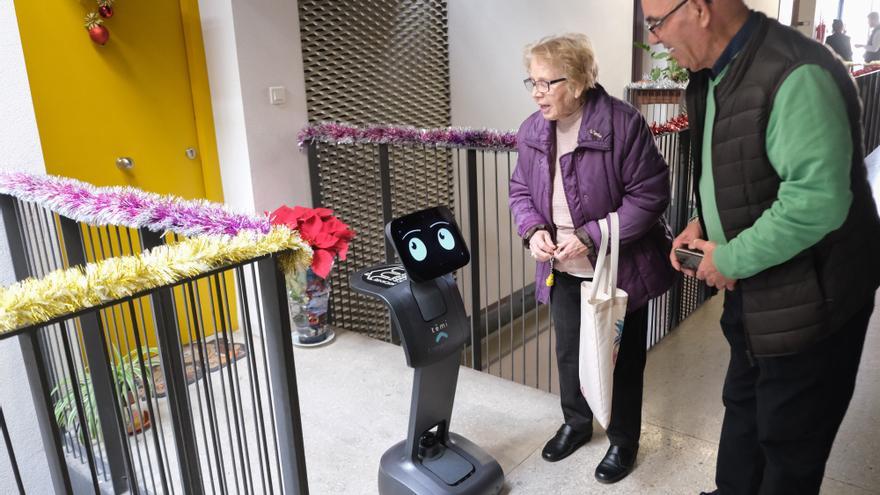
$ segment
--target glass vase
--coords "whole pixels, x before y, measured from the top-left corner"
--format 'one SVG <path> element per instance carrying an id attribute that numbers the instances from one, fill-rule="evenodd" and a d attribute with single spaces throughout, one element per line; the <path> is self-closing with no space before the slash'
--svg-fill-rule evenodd
<path id="1" fill-rule="evenodd" d="M 309 268 L 297 270 L 292 274 L 286 274 L 291 328 L 295 345 L 308 346 L 321 344 L 333 338 L 333 333 L 327 325 L 327 315 L 329 303 L 330 291 L 329 281 L 318 276 Z"/>

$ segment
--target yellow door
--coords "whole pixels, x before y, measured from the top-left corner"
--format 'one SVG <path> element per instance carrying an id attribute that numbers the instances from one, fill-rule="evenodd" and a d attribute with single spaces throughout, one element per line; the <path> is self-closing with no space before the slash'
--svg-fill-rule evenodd
<path id="1" fill-rule="evenodd" d="M 114 15 L 104 21 L 111 36 L 104 47 L 93 43 L 84 27 L 84 15 L 98 9 L 95 0 L 14 0 L 47 173 L 75 178 L 97 185 L 129 185 L 153 192 L 223 201 L 197 0 L 117 0 L 113 5 Z M 126 241 L 112 229 L 83 228 L 87 259 L 92 260 L 140 251 L 139 238 Z M 132 348 L 132 316 L 105 312 L 105 323 L 112 334 L 108 340 L 124 354 Z M 198 284 L 203 335 L 210 335 L 222 326 L 216 317 L 219 295 L 213 294 L 207 280 Z M 146 345 L 154 345 L 153 319 L 147 310 L 140 325 Z M 236 321 L 233 277 L 227 277 L 225 287 L 230 293 L 226 320 Z M 177 291 L 181 328 L 187 328 L 184 319 L 188 313 L 182 291 Z M 130 159 L 132 166 L 124 169 L 116 165 L 119 158 Z M 128 329 L 123 337 L 114 331 L 116 327 Z M 186 329 L 181 334 L 184 343 L 191 339 Z"/>
<path id="2" fill-rule="evenodd" d="M 114 15 L 104 22 L 111 35 L 105 46 L 95 45 L 82 25 L 85 14 L 98 8 L 94 0 L 14 0 L 47 172 L 79 179 L 98 185 L 130 185 L 154 192 L 175 194 L 188 198 L 206 198 L 221 200 L 207 82 L 196 0 L 119 0 L 114 3 Z M 117 166 L 117 158 L 131 158 L 133 166 L 128 170 Z"/>

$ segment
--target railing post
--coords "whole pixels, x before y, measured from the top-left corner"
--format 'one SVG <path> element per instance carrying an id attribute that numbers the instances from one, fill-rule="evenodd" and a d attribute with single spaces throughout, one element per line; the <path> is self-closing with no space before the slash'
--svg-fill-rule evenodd
<path id="1" fill-rule="evenodd" d="M 471 343 L 472 365 L 473 369 L 482 370 L 481 312 L 481 285 L 480 272 L 479 211 L 477 153 L 476 149 L 467 149 L 467 195 L 469 222 L 469 230 L 470 252 L 475 254 L 471 257 L 470 269 L 471 275 Z"/>
<path id="2" fill-rule="evenodd" d="M 292 338 L 284 279 L 284 275 L 279 267 L 277 255 L 257 262 L 259 271 L 261 302 L 265 325 L 263 330 L 269 367 L 269 378 L 272 388 L 275 413 L 274 419 L 278 436 L 278 454 L 282 460 L 281 477 L 285 493 L 308 495 L 308 487 L 302 426 L 294 359 Z"/>
<path id="3" fill-rule="evenodd" d="M 177 456 L 184 493 L 203 493 L 204 488 L 195 431 L 189 399 L 185 365 L 180 350 L 180 333 L 172 288 L 164 288 L 153 293 L 151 300 L 156 328 L 156 333 L 161 363 L 165 379 L 167 396 Z M 163 241 L 160 235 L 141 228 L 140 235 L 142 248 L 146 250 L 162 245 Z"/>
<path id="4" fill-rule="evenodd" d="M 50 392 L 51 386 L 45 367 L 45 359 L 36 332 L 27 332 L 18 338 L 20 348 L 25 365 L 25 370 L 34 406 L 34 413 L 41 436 L 49 475 L 52 479 L 55 490 L 60 490 L 64 493 L 73 493 L 59 429 L 52 413 L 54 409 Z M 0 195 L 0 212 L 3 220 L 12 263 L 16 280 L 23 280 L 29 276 L 25 246 L 15 209 L 15 199 L 8 195 Z"/>
<path id="5" fill-rule="evenodd" d="M 393 214 L 392 209 L 392 194 L 390 164 L 390 158 L 388 144 L 378 144 L 381 195 L 382 201 L 383 227 L 392 221 Z M 393 263 L 395 259 L 395 253 L 393 247 L 387 239 L 385 239 L 385 259 L 386 263 Z"/>
<path id="6" fill-rule="evenodd" d="M 677 189 L 675 194 L 679 204 L 674 221 L 677 229 L 681 230 L 685 227 L 689 219 L 690 211 L 690 206 L 693 196 L 693 191 L 692 187 L 693 179 L 693 165 L 691 159 L 691 151 L 690 146 L 691 138 L 691 134 L 689 130 L 684 130 L 677 133 L 678 141 L 678 154 L 679 170 L 680 176 L 676 182 Z M 673 236 L 679 233 L 674 231 Z"/>
<path id="7" fill-rule="evenodd" d="M 117 386 L 111 377 L 110 356 L 105 346 L 105 340 L 102 334 L 104 330 L 97 312 L 89 312 L 79 318 L 82 331 L 82 338 L 95 398 L 99 425 L 103 435 L 106 452 L 106 458 L 114 491 L 120 493 L 129 488 L 129 482 L 135 483 L 134 478 L 128 479 L 134 473 L 128 449 L 124 447 L 127 440 L 126 428 L 118 412 L 118 403 L 114 398 L 113 389 Z M 65 217 L 60 217 L 61 234 L 69 266 L 86 265 L 86 259 L 81 230 L 77 222 Z"/>
<path id="8" fill-rule="evenodd" d="M 8 431 L 3 412 L 2 407 L 0 407 L 0 429 L 3 435 L 5 444 L 10 462 L 10 466 L 13 472 L 17 487 L 21 495 L 24 495 L 25 493 L 20 473 L 18 464 Z"/>
<path id="9" fill-rule="evenodd" d="M 307 148 L 307 155 L 310 179 L 310 182 L 313 207 L 316 208 L 322 206 L 322 194 L 320 180 L 320 164 L 318 154 L 317 143 L 314 141 L 309 141 Z"/>
<path id="10" fill-rule="evenodd" d="M 167 396 L 183 489 L 184 493 L 203 493 L 203 487 L 200 464 L 197 447 L 197 440 L 194 429 L 185 376 L 185 364 L 180 352 L 180 340 L 172 289 L 165 288 L 153 293 L 152 302 L 156 325 L 156 334 L 161 362 L 165 378 Z"/>
<path id="11" fill-rule="evenodd" d="M 391 169 L 389 150 L 388 144 L 378 144 L 379 160 L 380 184 L 380 189 L 382 201 L 383 227 L 392 221 L 393 214 L 392 207 L 392 198 Z M 384 240 L 385 252 L 385 263 L 393 263 L 395 260 L 395 252 L 393 247 L 387 238 L 385 238 L 383 228 L 382 235 Z M 400 337 L 395 330 L 395 327 L 391 324 L 390 329 L 391 342 L 396 345 L 400 345 Z"/>

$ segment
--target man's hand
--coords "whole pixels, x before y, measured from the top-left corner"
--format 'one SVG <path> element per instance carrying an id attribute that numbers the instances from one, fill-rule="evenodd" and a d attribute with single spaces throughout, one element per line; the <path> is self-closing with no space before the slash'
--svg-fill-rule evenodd
<path id="1" fill-rule="evenodd" d="M 682 268 L 675 254 L 675 250 L 684 246 L 689 246 L 693 241 L 702 239 L 703 233 L 699 221 L 694 220 L 687 224 L 686 228 L 673 240 L 672 249 L 670 253 L 670 261 L 675 270 L 682 272 L 690 276 L 695 276 L 695 272 L 692 270 Z"/>
<path id="2" fill-rule="evenodd" d="M 736 279 L 730 279 L 726 277 L 718 271 L 715 265 L 713 256 L 716 245 L 714 242 L 707 241 L 700 239 L 695 239 L 688 245 L 692 249 L 700 249 L 703 253 L 703 259 L 700 264 L 696 273 L 696 278 L 705 281 L 707 285 L 719 289 L 733 290 L 737 281 Z"/>
<path id="3" fill-rule="evenodd" d="M 544 230 L 536 231 L 529 240 L 529 246 L 532 257 L 541 262 L 548 262 L 554 255 L 556 248 L 548 231 Z"/>
<path id="4" fill-rule="evenodd" d="M 554 255 L 557 260 L 562 261 L 575 258 L 579 256 L 586 256 L 589 248 L 581 242 L 576 236 L 571 236 L 568 240 L 558 245 Z"/>

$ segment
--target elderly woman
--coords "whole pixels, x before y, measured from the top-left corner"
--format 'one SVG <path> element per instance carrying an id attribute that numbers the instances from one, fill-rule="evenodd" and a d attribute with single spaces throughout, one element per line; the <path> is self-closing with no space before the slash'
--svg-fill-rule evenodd
<path id="1" fill-rule="evenodd" d="M 551 314 L 556 333 L 556 352 L 564 423 L 543 448 L 543 459 L 553 462 L 563 459 L 591 439 L 593 415 L 579 388 L 578 361 L 580 326 L 581 282 L 591 279 L 601 237 L 598 221 L 617 211 L 620 221 L 619 287 L 628 293 L 629 301 L 614 376 L 611 418 L 607 433 L 611 445 L 594 473 L 598 481 L 611 484 L 625 477 L 633 469 L 639 445 L 648 312 L 647 301 L 666 292 L 672 283 L 673 273 L 668 260 L 672 240 L 662 216 L 669 200 L 668 169 L 642 116 L 633 107 L 611 96 L 596 82 L 598 69 L 588 37 L 572 33 L 543 39 L 525 49 L 525 64 L 529 77 L 523 82 L 539 109 L 522 123 L 517 136 L 518 161 L 510 182 L 510 206 L 520 234 L 536 262 L 536 296 L 539 303 L 551 302 Z M 551 271 L 554 275 L 552 288 L 544 283 Z"/>

